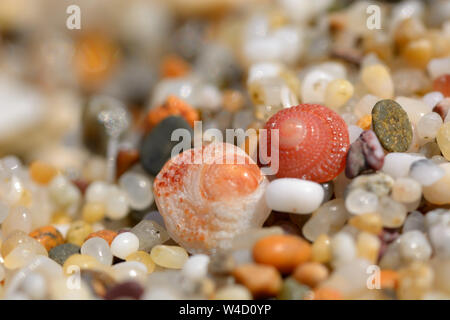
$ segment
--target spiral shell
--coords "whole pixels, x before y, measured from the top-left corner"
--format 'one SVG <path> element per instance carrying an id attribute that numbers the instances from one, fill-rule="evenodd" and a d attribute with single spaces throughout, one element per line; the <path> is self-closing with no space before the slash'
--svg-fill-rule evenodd
<path id="1" fill-rule="evenodd" d="M 279 129 L 279 168 L 277 178 L 288 177 L 310 180 L 321 183 L 334 179 L 345 168 L 345 160 L 349 145 L 349 139 L 347 126 L 344 120 L 335 112 L 323 106 L 315 104 L 304 104 L 281 110 L 269 119 L 265 126 L 267 130 L 267 136 L 263 138 L 262 143 L 267 143 L 267 149 L 270 155 L 271 146 L 271 130 Z M 278 159 L 271 159 L 272 163 Z"/>
<path id="2" fill-rule="evenodd" d="M 233 145 L 224 143 L 212 143 L 210 145 L 188 150 L 169 160 L 157 176 L 154 183 L 154 190 L 156 203 L 171 237 L 190 252 L 210 252 L 218 248 L 228 249 L 233 237 L 251 228 L 261 227 L 270 212 L 264 200 L 264 194 L 268 181 L 257 165 L 243 150 Z"/>

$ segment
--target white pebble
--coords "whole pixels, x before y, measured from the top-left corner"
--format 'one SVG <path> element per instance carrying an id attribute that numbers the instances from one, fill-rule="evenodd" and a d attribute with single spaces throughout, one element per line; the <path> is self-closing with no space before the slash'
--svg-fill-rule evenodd
<path id="1" fill-rule="evenodd" d="M 426 113 L 418 122 L 417 127 L 417 133 L 419 138 L 427 141 L 431 141 L 435 139 L 439 128 L 443 125 L 443 121 L 440 115 L 434 112 Z"/>
<path id="2" fill-rule="evenodd" d="M 32 299 L 37 300 L 45 299 L 47 292 L 47 286 L 46 281 L 44 277 L 38 273 L 32 272 L 27 275 L 23 281 L 21 285 L 22 290 L 26 295 Z"/>
<path id="3" fill-rule="evenodd" d="M 115 237 L 111 244 L 111 251 L 113 255 L 119 258 L 124 259 L 129 255 L 137 251 L 139 247 L 139 240 L 137 236 L 130 232 L 123 232 Z"/>
<path id="4" fill-rule="evenodd" d="M 323 103 L 325 100 L 325 94 L 328 84 L 332 81 L 336 79 L 346 79 L 347 75 L 346 69 L 340 63 L 330 62 L 325 63 L 312 67 L 306 74 L 302 82 L 301 90 L 302 102 L 305 103 Z"/>
<path id="5" fill-rule="evenodd" d="M 433 108 L 440 102 L 444 99 L 444 97 L 442 93 L 438 91 L 433 91 L 435 92 L 431 92 L 423 96 L 422 100 L 431 108 Z"/>
<path id="6" fill-rule="evenodd" d="M 113 220 L 118 220 L 124 218 L 128 214 L 129 210 L 129 204 L 127 194 L 120 188 L 114 185 L 108 188 L 107 200 L 105 204 L 106 204 L 106 209 L 105 216 Z"/>
<path id="7" fill-rule="evenodd" d="M 86 202 L 105 203 L 107 198 L 109 186 L 106 182 L 100 181 L 97 181 L 90 183 L 86 190 L 85 195 Z"/>
<path id="8" fill-rule="evenodd" d="M 396 201 L 403 203 L 411 203 L 416 201 L 421 198 L 422 194 L 422 188 L 420 184 L 415 180 L 410 178 L 404 177 L 397 178 L 392 188 L 392 198 Z"/>
<path id="9" fill-rule="evenodd" d="M 333 258 L 333 262 L 334 266 L 336 266 L 347 263 L 353 260 L 356 256 L 357 249 L 356 248 L 355 242 L 351 235 L 345 232 L 340 232 L 332 237 L 331 242 L 331 249 Z"/>
<path id="10" fill-rule="evenodd" d="M 50 196 L 55 203 L 60 207 L 66 209 L 70 207 L 77 206 L 81 200 L 81 194 L 80 190 L 63 175 L 59 175 L 52 179 L 52 180 L 49 184 L 48 188 Z"/>
<path id="11" fill-rule="evenodd" d="M 243 286 L 238 284 L 233 284 L 235 285 L 229 285 L 221 288 L 215 293 L 215 297 L 213 297 L 217 300 L 252 300 L 252 296 L 248 289 L 247 288 Z"/>
<path id="12" fill-rule="evenodd" d="M 319 208 L 324 198 L 324 190 L 320 184 L 310 181 L 292 178 L 283 178 L 274 180 L 270 183 L 266 190 L 266 204 L 273 210 L 292 213 L 307 214 L 312 212 Z"/>
<path id="13" fill-rule="evenodd" d="M 427 239 L 423 233 L 419 231 L 415 230 L 414 231 L 410 231 L 403 234 L 400 239 L 400 251 L 402 258 L 408 261 L 420 260 L 421 261 L 426 261 L 430 258 L 432 251 L 431 247 Z"/>
<path id="14" fill-rule="evenodd" d="M 354 112 L 358 118 L 360 118 L 368 114 L 371 114 L 373 108 L 376 103 L 382 99 L 378 97 L 370 94 L 367 94 L 361 98 L 355 106 L 354 111 Z"/>
<path id="15" fill-rule="evenodd" d="M 408 176 L 409 170 L 412 163 L 418 160 L 426 158 L 422 155 L 406 153 L 401 153 L 393 152 L 386 155 L 384 159 L 384 163 L 381 171 L 389 175 L 394 178 L 404 177 Z"/>
<path id="16" fill-rule="evenodd" d="M 187 260 L 183 266 L 182 270 L 182 274 L 189 279 L 193 280 L 197 280 L 206 277 L 208 271 L 208 267 L 210 259 L 208 255 L 202 254 L 197 254 L 192 256 Z"/>
<path id="17" fill-rule="evenodd" d="M 142 283 L 146 280 L 147 276 L 147 267 L 143 263 L 135 261 L 127 261 L 125 262 L 121 262 L 116 264 L 112 266 L 113 275 L 115 280 L 119 282 L 130 281 L 136 281 Z"/>
<path id="18" fill-rule="evenodd" d="M 93 257 L 103 264 L 108 266 L 112 265 L 113 257 L 109 244 L 103 238 L 97 237 L 93 237 L 84 242 L 81 248 L 81 254 L 85 254 Z"/>
<path id="19" fill-rule="evenodd" d="M 345 204 L 346 208 L 349 212 L 357 215 L 367 213 L 371 213 L 376 212 L 378 205 L 378 198 L 376 194 L 371 192 L 366 191 L 362 189 L 355 189 L 350 192 L 347 196 L 345 200 Z"/>
<path id="20" fill-rule="evenodd" d="M 403 233 L 405 233 L 409 231 L 417 230 L 418 231 L 425 232 L 425 220 L 424 216 L 421 212 L 417 211 L 412 211 L 407 217 L 404 224 L 402 229 Z"/>
<path id="21" fill-rule="evenodd" d="M 125 191 L 128 197 L 129 204 L 131 208 L 138 210 L 142 210 L 148 208 L 152 204 L 154 199 L 152 191 L 152 182 L 145 175 L 133 172 L 126 172 L 120 177 L 119 182 L 120 187 Z"/>
<path id="22" fill-rule="evenodd" d="M 280 41 L 272 35 L 268 36 L 262 37 L 254 37 L 247 40 L 244 44 L 243 51 L 246 58 L 249 62 L 255 62 L 253 63 L 262 62 L 275 61 L 279 60 L 283 53 L 283 49 L 280 45 Z"/>
<path id="23" fill-rule="evenodd" d="M 277 77 L 283 69 L 282 65 L 278 63 L 264 62 L 266 63 L 258 63 L 254 64 L 249 68 L 248 75 L 247 84 L 249 84 L 255 81 L 259 80 L 263 78 Z"/>
<path id="24" fill-rule="evenodd" d="M 383 226 L 390 228 L 397 228 L 403 225 L 406 218 L 407 212 L 407 208 L 403 204 L 398 202 L 394 200 L 388 196 L 384 196 L 379 199 L 379 204 L 377 212 L 379 212 L 381 216 L 382 220 Z"/>
<path id="25" fill-rule="evenodd" d="M 438 224 L 431 227 L 428 232 L 430 239 L 432 245 L 435 252 L 436 256 L 446 258 L 450 258 L 450 227 L 442 224 Z"/>
<path id="26" fill-rule="evenodd" d="M 439 180 L 443 177 L 445 173 L 443 169 L 438 165 L 432 161 L 427 159 L 423 159 L 418 161 L 413 162 L 410 167 L 410 171 L 409 173 L 410 177 L 414 179 L 424 186 L 429 186 L 433 184 Z"/>

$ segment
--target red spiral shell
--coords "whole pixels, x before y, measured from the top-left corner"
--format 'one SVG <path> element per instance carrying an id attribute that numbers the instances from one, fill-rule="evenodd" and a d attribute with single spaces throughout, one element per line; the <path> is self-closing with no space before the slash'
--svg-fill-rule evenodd
<path id="1" fill-rule="evenodd" d="M 346 156 L 349 146 L 349 137 L 346 123 L 337 113 L 321 105 L 315 104 L 303 104 L 289 108 L 283 109 L 271 117 L 267 122 L 265 126 L 267 133 L 266 137 L 262 137 L 261 144 L 265 138 L 267 145 L 267 152 L 270 157 L 271 141 L 271 130 L 279 129 L 279 168 L 276 175 L 278 178 L 289 177 L 309 180 L 321 183 L 332 180 L 344 170 Z M 272 164 L 277 159 L 271 159 Z"/>

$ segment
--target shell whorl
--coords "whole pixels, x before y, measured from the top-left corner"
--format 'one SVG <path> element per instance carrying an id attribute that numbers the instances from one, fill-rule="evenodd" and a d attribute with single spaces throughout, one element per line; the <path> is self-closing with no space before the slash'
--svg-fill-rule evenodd
<path id="1" fill-rule="evenodd" d="M 207 252 L 217 248 L 225 248 L 229 246 L 232 238 L 250 228 L 261 226 L 270 212 L 264 201 L 264 192 L 268 182 L 261 172 L 256 163 L 241 149 L 229 144 L 215 143 L 202 148 L 188 150 L 168 161 L 156 178 L 154 184 L 155 199 L 159 210 L 163 217 L 169 233 L 174 240 L 181 244 L 191 252 Z M 240 162 L 227 163 L 224 154 L 233 156 L 235 162 L 238 158 Z M 196 157 L 202 156 L 202 163 L 190 163 Z"/>

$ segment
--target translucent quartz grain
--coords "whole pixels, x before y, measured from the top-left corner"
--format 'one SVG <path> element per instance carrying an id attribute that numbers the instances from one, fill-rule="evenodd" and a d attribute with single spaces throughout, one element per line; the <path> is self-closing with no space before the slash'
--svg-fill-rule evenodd
<path id="1" fill-rule="evenodd" d="M 29 242 L 34 239 L 31 237 L 26 233 L 20 230 L 15 230 L 7 237 L 3 236 L 3 241 L 1 245 L 1 250 L 0 252 L 3 257 L 5 257 L 17 246 L 24 243 Z"/>
<path id="2" fill-rule="evenodd" d="M 16 205 L 21 199 L 23 195 L 24 191 L 24 186 L 22 181 L 17 176 L 13 175 L 14 176 L 11 176 L 7 182 L 2 185 L 0 185 L 4 190 L 2 190 L 3 195 L 5 202 L 12 205 Z"/>
<path id="3" fill-rule="evenodd" d="M 403 234 L 409 231 L 417 230 L 423 232 L 427 231 L 426 230 L 425 225 L 425 220 L 424 216 L 421 212 L 417 211 L 412 211 L 407 217 L 403 226 L 402 230 Z"/>
<path id="4" fill-rule="evenodd" d="M 133 172 L 127 172 L 121 176 L 119 180 L 119 184 L 123 190 L 124 190 L 128 197 L 129 204 L 132 209 L 142 210 L 150 206 L 153 202 L 152 183 L 145 175 Z"/>
<path id="5" fill-rule="evenodd" d="M 151 258 L 150 254 L 144 251 L 137 251 L 133 253 L 132 253 L 126 257 L 126 261 L 134 261 L 139 262 L 145 265 L 147 269 L 147 273 L 152 273 L 155 269 L 155 264 Z"/>
<path id="6" fill-rule="evenodd" d="M 26 275 L 21 285 L 21 288 L 25 294 L 29 297 L 34 300 L 40 300 L 45 299 L 47 292 L 47 284 L 46 280 L 44 276 L 36 272 L 33 272 Z"/>
<path id="7" fill-rule="evenodd" d="M 331 241 L 329 237 L 325 234 L 322 234 L 317 237 L 312 246 L 312 261 L 322 263 L 328 263 L 331 259 Z"/>
<path id="8" fill-rule="evenodd" d="M 381 217 L 380 214 L 376 213 L 364 213 L 366 214 L 357 215 L 351 218 L 348 223 L 352 226 L 362 231 L 363 231 L 375 234 L 379 234 L 382 230 L 383 226 L 383 222 Z"/>
<path id="9" fill-rule="evenodd" d="M 408 153 L 404 153 L 392 152 L 386 155 L 384 159 L 384 163 L 381 170 L 395 179 L 400 177 L 404 177 L 408 176 L 409 172 L 411 166 L 415 161 L 425 159 L 423 155 Z"/>
<path id="10" fill-rule="evenodd" d="M 185 263 L 182 270 L 182 274 L 187 278 L 193 280 L 198 280 L 203 278 L 207 276 L 210 258 L 208 255 L 202 254 L 195 254 L 188 259 Z"/>
<path id="11" fill-rule="evenodd" d="M 442 205 L 450 203 L 450 188 L 447 187 L 450 185 L 450 163 L 444 163 L 439 165 L 440 168 L 444 170 L 444 174 L 442 178 L 437 181 L 429 186 L 423 186 L 423 193 L 426 200 L 434 204 Z"/>
<path id="12" fill-rule="evenodd" d="M 357 249 L 357 256 L 361 258 L 365 258 L 374 265 L 377 261 L 381 245 L 381 241 L 376 235 L 366 232 L 361 232 L 357 237 L 356 243 Z"/>
<path id="13" fill-rule="evenodd" d="M 408 115 L 410 122 L 415 126 L 421 118 L 426 114 L 433 110 L 424 102 L 420 99 L 411 98 L 407 97 L 399 96 L 395 100 L 404 110 Z"/>
<path id="14" fill-rule="evenodd" d="M 111 251 L 113 255 L 119 258 L 124 259 L 131 254 L 139 250 L 139 239 L 136 235 L 131 232 L 124 232 L 117 235 L 114 239 L 111 244 Z"/>
<path id="15" fill-rule="evenodd" d="M 334 266 L 336 266 L 347 263 L 351 261 L 355 258 L 357 254 L 357 250 L 355 242 L 351 235 L 347 233 L 343 232 L 339 232 L 332 237 L 331 242 L 332 262 Z"/>
<path id="16" fill-rule="evenodd" d="M 84 254 L 74 254 L 69 257 L 65 262 L 63 266 L 63 270 L 66 275 L 70 275 L 81 270 L 86 269 L 101 269 L 103 265 L 95 258 L 91 256 Z"/>
<path id="17" fill-rule="evenodd" d="M 354 92 L 353 85 L 348 81 L 344 79 L 337 79 L 332 81 L 327 85 L 325 93 L 325 98 L 324 102 L 326 106 L 332 109 L 336 110 L 344 106 L 347 102 L 352 96 Z"/>
<path id="18" fill-rule="evenodd" d="M 104 204 L 100 203 L 99 203 L 89 202 L 91 203 L 87 203 L 83 206 L 82 213 L 83 220 L 89 223 L 94 223 L 99 221 L 103 219 L 105 215 L 105 208 Z"/>
<path id="19" fill-rule="evenodd" d="M 421 299 L 431 288 L 433 284 L 434 276 L 433 269 L 427 264 L 423 262 L 416 261 L 400 271 L 397 292 L 398 298 L 404 300 L 410 300 Z"/>
<path id="20" fill-rule="evenodd" d="M 181 269 L 187 260 L 188 256 L 187 251 L 183 248 L 178 246 L 158 245 L 152 249 L 150 254 L 152 259 L 156 264 L 165 268 L 176 269 Z"/>
<path id="21" fill-rule="evenodd" d="M 417 181 L 424 186 L 429 186 L 441 179 L 444 175 L 444 170 L 440 166 L 436 164 L 432 161 L 427 159 L 417 161 L 413 162 L 410 168 L 409 176 Z"/>
<path id="22" fill-rule="evenodd" d="M 428 93 L 422 97 L 422 100 L 431 108 L 433 108 L 440 102 L 444 99 L 444 97 L 442 93 L 437 91 L 433 91 L 433 92 Z"/>
<path id="23" fill-rule="evenodd" d="M 107 198 L 109 186 L 108 184 L 102 181 L 95 181 L 90 184 L 86 190 L 85 194 L 85 198 L 86 202 L 101 203 L 105 203 Z"/>
<path id="24" fill-rule="evenodd" d="M 361 72 L 361 78 L 363 82 L 370 92 L 375 95 L 381 98 L 385 99 L 389 99 L 393 97 L 394 93 L 394 85 L 389 70 L 384 66 L 380 64 L 375 64 L 364 67 Z"/>
<path id="25" fill-rule="evenodd" d="M 415 260 L 426 261 L 430 258 L 432 253 L 432 249 L 424 233 L 418 230 L 414 230 L 405 233 L 401 235 L 400 240 L 400 253 L 403 259 L 408 262 L 415 261 Z"/>
<path id="26" fill-rule="evenodd" d="M 109 266 L 112 264 L 113 258 L 109 245 L 104 239 L 97 237 L 93 237 L 84 242 L 80 249 L 81 254 L 89 255 L 95 258 L 100 262 L 105 265 Z"/>
<path id="27" fill-rule="evenodd" d="M 392 188 L 392 198 L 397 201 L 403 203 L 410 203 L 416 201 L 421 198 L 422 194 L 422 187 L 418 182 L 413 179 L 409 178 L 397 178 Z"/>
<path id="28" fill-rule="evenodd" d="M 349 216 L 349 213 L 346 209 L 344 201 L 341 197 L 340 199 L 334 199 L 322 205 L 319 209 L 315 211 L 305 225 L 304 225 L 302 230 L 303 234 L 308 240 L 313 241 L 322 234 L 332 235 L 343 227 Z"/>
<path id="29" fill-rule="evenodd" d="M 2 233 L 3 237 L 9 236 L 12 232 L 16 230 L 20 230 L 26 233 L 32 232 L 32 217 L 30 212 L 27 208 L 23 207 L 15 207 L 10 210 L 8 215 L 5 219 L 2 224 Z"/>
<path id="30" fill-rule="evenodd" d="M 119 282 L 130 281 L 136 281 L 140 283 L 144 283 L 147 277 L 147 272 L 148 272 L 147 268 L 143 263 L 135 261 L 127 261 L 125 262 L 121 262 L 116 264 L 112 266 L 112 273 L 115 280 Z"/>
<path id="31" fill-rule="evenodd" d="M 407 213 L 406 207 L 402 204 L 394 200 L 388 196 L 380 197 L 377 211 L 381 216 L 383 223 L 384 227 L 392 228 L 396 228 L 402 226 L 405 220 Z"/>
<path id="32" fill-rule="evenodd" d="M 19 244 L 10 251 L 4 258 L 4 264 L 6 268 L 11 269 L 21 268 L 22 267 L 33 259 L 37 255 L 48 256 L 47 250 L 39 242 L 34 239 L 29 239 L 24 242 Z"/>
<path id="33" fill-rule="evenodd" d="M 216 291 L 214 295 L 214 299 L 217 300 L 250 300 L 252 299 L 252 295 L 250 291 L 244 286 L 237 284 L 232 284 L 234 285 L 229 285 L 221 288 Z"/>
<path id="34" fill-rule="evenodd" d="M 141 220 L 137 225 L 133 227 L 130 231 L 138 237 L 139 241 L 139 250 L 147 252 L 150 252 L 152 248 L 156 245 L 161 244 L 165 242 L 170 238 L 166 230 L 154 221 L 150 220 Z"/>
<path id="35" fill-rule="evenodd" d="M 81 194 L 80 190 L 63 175 L 56 175 L 51 181 L 48 186 L 49 195 L 54 202 L 61 208 L 69 208 L 78 205 L 81 199 Z"/>
<path id="36" fill-rule="evenodd" d="M 302 103 L 324 103 L 325 99 L 325 95 L 326 89 L 329 83 L 334 79 L 333 75 L 329 73 L 319 69 L 314 69 L 307 73 L 307 74 L 303 80 L 302 85 L 301 91 Z"/>
<path id="37" fill-rule="evenodd" d="M 369 94 L 362 97 L 355 106 L 354 111 L 354 112 L 358 118 L 360 118 L 368 114 L 371 114 L 374 106 L 378 101 L 383 99 L 376 96 Z"/>
<path id="38" fill-rule="evenodd" d="M 57 172 L 56 168 L 47 163 L 42 162 L 38 161 L 34 161 L 36 162 L 31 163 L 29 169 L 30 175 L 33 180 L 34 181 L 40 184 L 46 185 L 47 184 L 56 176 Z"/>
<path id="39" fill-rule="evenodd" d="M 348 211 L 353 214 L 361 214 L 374 212 L 377 210 L 378 202 L 378 198 L 376 194 L 371 192 L 366 191 L 362 189 L 353 189 L 347 196 L 345 200 L 345 206 Z"/>
<path id="40" fill-rule="evenodd" d="M 402 52 L 402 56 L 411 66 L 423 69 L 427 66 L 432 57 L 433 51 L 432 44 L 430 40 L 423 38 L 424 39 L 419 39 L 409 42 L 405 47 Z"/>
<path id="41" fill-rule="evenodd" d="M 430 141 L 435 139 L 439 130 L 443 123 L 443 121 L 439 114 L 434 112 L 425 114 L 418 122 L 417 125 L 417 133 L 419 138 L 428 141 Z"/>
<path id="42" fill-rule="evenodd" d="M 443 224 L 439 224 L 429 228 L 428 232 L 429 238 L 433 248 L 433 254 L 439 257 L 450 258 L 450 228 Z"/>
<path id="43" fill-rule="evenodd" d="M 114 185 L 108 188 L 107 194 L 107 198 L 105 201 L 106 211 L 105 216 L 113 220 L 118 220 L 124 218 L 128 214 L 129 210 L 129 203 L 127 195 L 122 189 Z"/>
<path id="44" fill-rule="evenodd" d="M 438 131 L 436 136 L 437 142 L 439 146 L 444 157 L 448 160 L 450 160 L 450 122 L 447 122 L 442 125 Z"/>

